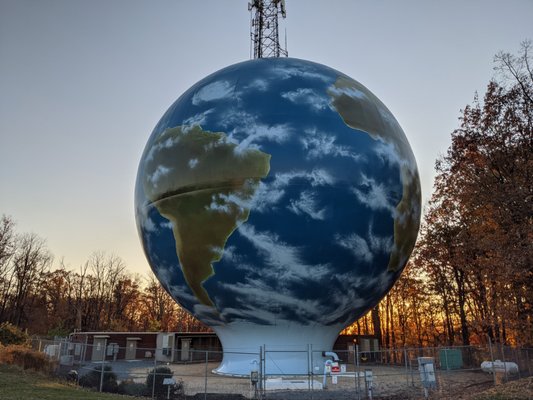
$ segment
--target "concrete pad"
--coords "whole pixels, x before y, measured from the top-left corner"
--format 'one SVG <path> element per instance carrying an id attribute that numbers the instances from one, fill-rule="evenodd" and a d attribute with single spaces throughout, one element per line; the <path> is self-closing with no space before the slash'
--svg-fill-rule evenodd
<path id="1" fill-rule="evenodd" d="M 323 386 L 321 382 L 314 380 L 311 382 L 306 379 L 291 379 L 274 378 L 270 379 L 267 379 L 265 385 L 265 390 L 308 390 L 310 387 L 315 390 L 322 390 Z"/>

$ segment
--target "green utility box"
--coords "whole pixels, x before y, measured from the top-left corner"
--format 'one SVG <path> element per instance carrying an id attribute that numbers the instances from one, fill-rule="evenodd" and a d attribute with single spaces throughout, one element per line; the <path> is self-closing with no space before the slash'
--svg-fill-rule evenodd
<path id="1" fill-rule="evenodd" d="M 448 370 L 461 369 L 463 365 L 462 353 L 460 349 L 440 349 L 439 354 L 440 366 L 442 370 Z"/>

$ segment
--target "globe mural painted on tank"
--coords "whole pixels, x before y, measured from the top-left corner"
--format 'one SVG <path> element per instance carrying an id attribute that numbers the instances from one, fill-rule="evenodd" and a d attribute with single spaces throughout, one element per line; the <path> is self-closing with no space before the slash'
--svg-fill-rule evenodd
<path id="1" fill-rule="evenodd" d="M 137 224 L 146 255 L 153 270 L 165 288 L 179 304 L 219 333 L 222 328 L 247 324 L 255 327 L 284 326 L 330 327 L 336 334 L 378 303 L 399 276 L 415 244 L 420 220 L 420 188 L 416 162 L 404 133 L 395 118 L 382 102 L 360 83 L 331 68 L 312 62 L 289 58 L 271 58 L 248 61 L 224 68 L 195 84 L 174 103 L 159 121 L 148 141 L 139 166 L 135 197 Z"/>

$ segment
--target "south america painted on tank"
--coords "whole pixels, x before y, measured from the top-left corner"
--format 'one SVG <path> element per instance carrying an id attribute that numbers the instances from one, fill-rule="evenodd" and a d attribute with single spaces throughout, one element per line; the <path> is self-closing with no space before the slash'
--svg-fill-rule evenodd
<path id="1" fill-rule="evenodd" d="M 330 351 L 339 332 L 377 304 L 398 278 L 415 244 L 420 222 L 421 196 L 416 162 L 406 137 L 395 118 L 380 100 L 361 84 L 338 71 L 320 64 L 292 58 L 269 58 L 248 61 L 230 66 L 208 76 L 183 93 L 163 116 L 151 134 L 141 159 L 136 184 L 135 203 L 137 226 L 147 259 L 160 282 L 178 303 L 200 320 L 213 328 L 221 340 L 225 353 L 218 373 L 248 376 L 254 355 L 228 352 L 258 352 L 263 344 L 269 350 L 301 350 L 305 353 L 271 353 L 275 360 L 266 365 L 266 373 L 308 373 L 307 349 Z"/>

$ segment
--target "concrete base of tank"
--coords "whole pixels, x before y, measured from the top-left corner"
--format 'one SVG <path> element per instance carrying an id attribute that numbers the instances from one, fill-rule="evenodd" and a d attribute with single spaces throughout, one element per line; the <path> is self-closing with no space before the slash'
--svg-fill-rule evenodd
<path id="1" fill-rule="evenodd" d="M 265 374 L 278 376 L 289 375 L 308 375 L 312 370 L 314 374 L 322 374 L 325 362 L 332 357 L 324 357 L 323 352 L 331 352 L 334 343 L 342 326 L 303 325 L 297 324 L 272 325 L 266 326 L 241 322 L 226 325 L 213 327 L 221 342 L 224 350 L 222 363 L 213 372 L 221 375 L 236 376 L 250 376 L 252 371 L 261 371 Z"/>

